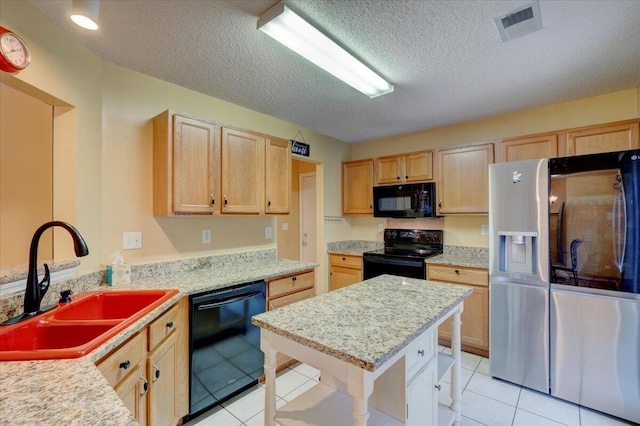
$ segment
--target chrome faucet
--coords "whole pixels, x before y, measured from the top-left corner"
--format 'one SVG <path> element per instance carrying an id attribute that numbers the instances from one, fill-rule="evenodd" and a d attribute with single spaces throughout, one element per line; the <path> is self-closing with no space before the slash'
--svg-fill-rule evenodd
<path id="1" fill-rule="evenodd" d="M 59 221 L 52 221 L 40 226 L 35 232 L 32 238 L 30 247 L 28 273 L 24 301 L 24 313 L 6 321 L 0 325 L 6 325 L 13 324 L 55 307 L 55 305 L 41 310 L 41 302 L 49 287 L 50 283 L 50 273 L 48 265 L 44 264 L 45 273 L 42 280 L 38 283 L 37 262 L 37 255 L 39 242 L 40 238 L 44 231 L 51 227 L 58 226 L 67 230 L 70 234 L 74 243 L 74 248 L 76 256 L 81 257 L 86 256 L 89 252 L 86 243 L 80 234 L 74 227 L 67 223 Z"/>

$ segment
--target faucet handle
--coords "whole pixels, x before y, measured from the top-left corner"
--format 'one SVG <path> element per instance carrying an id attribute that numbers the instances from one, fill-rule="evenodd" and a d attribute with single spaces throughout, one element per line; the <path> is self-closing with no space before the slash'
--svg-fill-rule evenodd
<path id="1" fill-rule="evenodd" d="M 45 263 L 44 265 L 45 273 L 43 278 L 38 285 L 40 290 L 40 299 L 41 301 L 49 287 L 50 283 L 50 271 L 48 265 Z"/>

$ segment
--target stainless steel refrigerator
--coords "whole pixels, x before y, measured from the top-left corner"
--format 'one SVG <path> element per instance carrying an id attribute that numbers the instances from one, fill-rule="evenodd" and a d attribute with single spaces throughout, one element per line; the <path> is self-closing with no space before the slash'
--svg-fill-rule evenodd
<path id="1" fill-rule="evenodd" d="M 640 424 L 640 150 L 582 156 L 497 164 L 490 166 L 490 375 L 512 382 Z"/>

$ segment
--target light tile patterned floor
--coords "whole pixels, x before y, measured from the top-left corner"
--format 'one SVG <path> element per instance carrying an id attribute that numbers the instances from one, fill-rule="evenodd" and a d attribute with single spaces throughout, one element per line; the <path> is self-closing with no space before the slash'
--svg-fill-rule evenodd
<path id="1" fill-rule="evenodd" d="M 502 381 L 489 377 L 489 359 L 463 352 L 462 357 L 462 426 L 484 425 L 489 426 L 614 426 L 631 424 L 595 411 Z M 264 386 L 259 384 L 240 395 L 188 422 L 185 426 L 264 426 Z M 320 371 L 305 364 L 297 364 L 280 373 L 276 379 L 277 407 L 293 399 L 317 383 Z M 446 375 L 443 380 L 440 396 L 440 402 L 449 403 L 450 376 Z M 449 348 L 440 347 L 439 349 L 449 353 Z"/>

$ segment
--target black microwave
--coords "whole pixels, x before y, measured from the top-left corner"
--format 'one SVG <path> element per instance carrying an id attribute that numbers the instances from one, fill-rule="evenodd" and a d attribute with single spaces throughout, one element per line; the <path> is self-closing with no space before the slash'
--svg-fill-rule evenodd
<path id="1" fill-rule="evenodd" d="M 435 183 L 431 182 L 429 183 L 417 183 L 401 185 L 383 186 L 373 187 L 373 195 L 374 217 L 403 218 L 411 218 L 432 217 L 436 217 L 435 188 Z"/>

